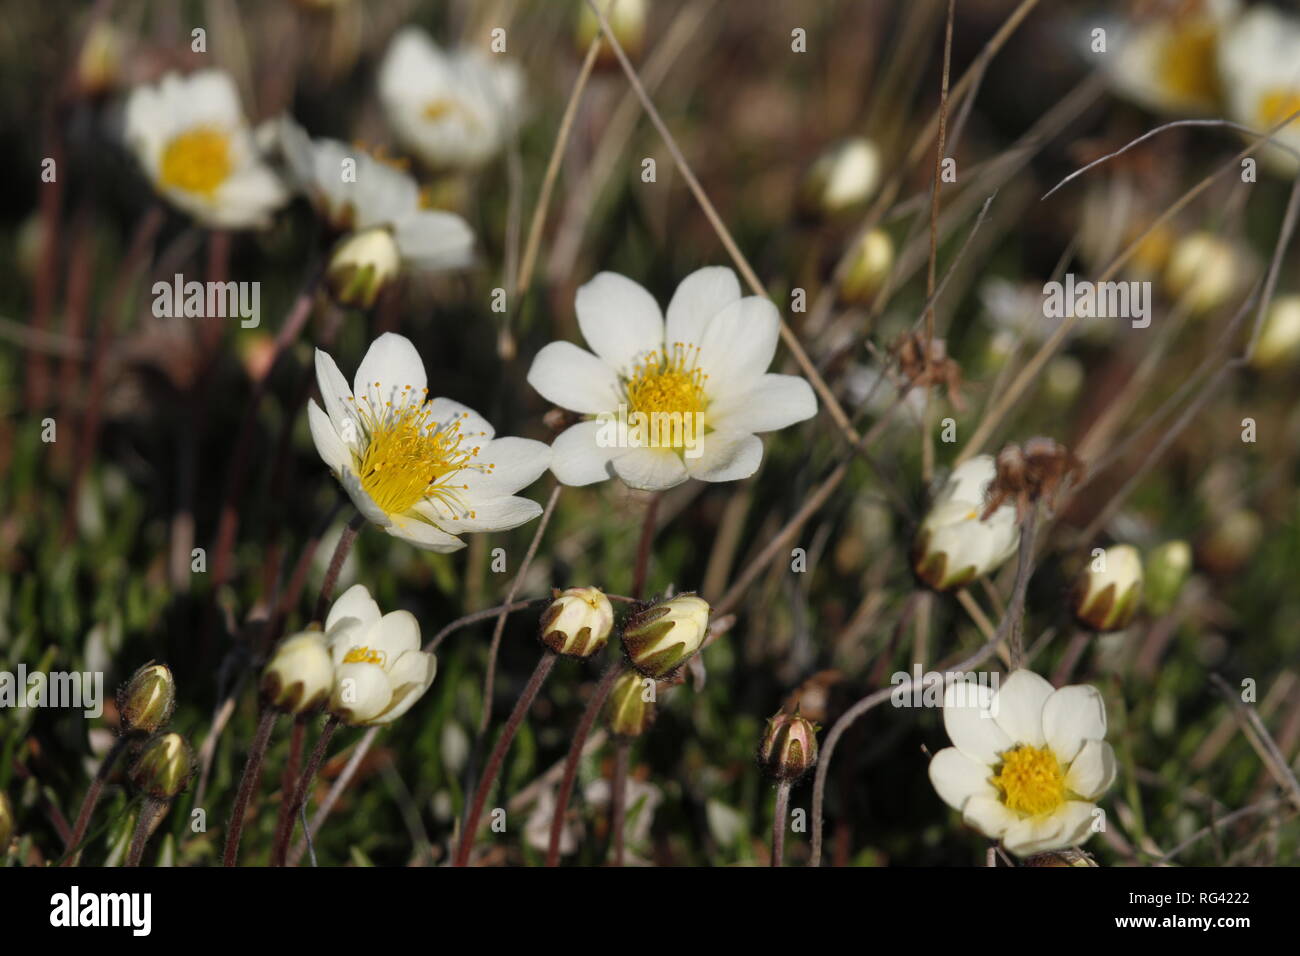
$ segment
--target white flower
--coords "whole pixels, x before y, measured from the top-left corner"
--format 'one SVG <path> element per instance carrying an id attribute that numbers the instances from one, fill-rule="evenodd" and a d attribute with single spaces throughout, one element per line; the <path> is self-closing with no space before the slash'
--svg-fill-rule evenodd
<path id="1" fill-rule="evenodd" d="M 435 656 L 420 650 L 420 627 L 414 616 L 403 610 L 382 614 L 366 588 L 359 584 L 350 588 L 335 601 L 325 623 L 325 633 L 334 667 L 334 685 L 329 704 L 331 712 L 350 725 L 377 725 L 391 722 L 411 708 L 433 683 L 437 668 Z"/>
<path id="2" fill-rule="evenodd" d="M 403 145 L 431 167 L 476 167 L 491 159 L 515 132 L 521 111 L 524 80 L 518 65 L 497 54 L 487 54 L 471 49 L 444 52 L 420 28 L 406 27 L 397 34 L 387 50 L 379 72 L 379 95 L 392 128 Z"/>
<path id="3" fill-rule="evenodd" d="M 992 456 L 983 455 L 974 457 L 955 468 L 923 522 L 915 546 L 913 560 L 916 574 L 931 587 L 941 591 L 963 586 L 978 577 L 993 571 L 1018 550 L 1019 532 L 1015 507 L 1003 503 L 987 520 L 983 519 L 985 490 L 996 475 L 996 465 Z"/>
<path id="4" fill-rule="evenodd" d="M 1248 270 L 1248 262 L 1234 244 L 1209 232 L 1202 231 L 1192 233 L 1178 240 L 1171 252 L 1163 274 L 1166 292 L 1186 305 L 1195 314 L 1203 314 L 1221 306 L 1244 286 Z"/>
<path id="5" fill-rule="evenodd" d="M 298 185 L 334 229 L 371 237 L 377 229 L 389 235 L 404 266 L 420 272 L 458 268 L 470 264 L 475 234 L 463 218 L 452 213 L 422 208 L 418 183 L 410 175 L 354 147 L 332 139 L 311 139 L 297 124 L 287 118 L 281 121 L 280 139 L 286 161 Z"/>
<path id="6" fill-rule="evenodd" d="M 1202 0 L 1167 16 L 1157 16 L 1134 22 L 1112 23 L 1105 28 L 1111 48 L 1102 53 L 1088 49 L 1085 55 L 1099 60 L 1117 91 L 1154 112 L 1176 115 L 1208 115 L 1217 111 L 1219 99 L 1219 88 L 1216 70 L 1216 45 L 1237 11 L 1237 0 Z M 1083 38 L 1088 45 L 1094 41 L 1089 30 Z"/>
<path id="7" fill-rule="evenodd" d="M 1107 714 L 1099 691 L 1088 685 L 1074 685 L 1055 690 L 1047 680 L 1030 671 L 1016 670 L 1005 679 L 996 693 L 982 684 L 958 681 L 945 691 L 943 715 L 945 728 L 954 746 L 939 751 L 930 762 L 929 777 L 940 798 L 962 814 L 963 820 L 1020 857 L 1077 845 L 1088 839 L 1100 814 L 1094 801 L 1112 785 L 1117 770 L 1113 750 L 1105 740 Z"/>
<path id="8" fill-rule="evenodd" d="M 881 160 L 878 148 L 868 138 L 856 137 L 835 144 L 820 156 L 810 168 L 804 183 L 804 198 L 806 203 L 828 214 L 835 214 L 865 201 L 876 191 L 881 177 Z"/>
<path id="9" fill-rule="evenodd" d="M 766 373 L 777 348 L 780 322 L 775 304 L 760 296 L 741 297 L 739 282 L 729 267 L 706 267 L 682 280 L 668 306 L 666 322 L 651 294 L 627 277 L 603 271 L 578 290 L 575 303 L 578 325 L 595 355 L 565 341 L 546 345 L 535 358 L 526 379 L 543 397 L 560 406 L 594 418 L 569 427 L 552 445 L 552 471 L 564 485 L 587 485 L 616 475 L 631 487 L 650 491 L 670 488 L 692 477 L 707 481 L 728 481 L 752 476 L 762 459 L 762 444 L 755 434 L 779 429 L 815 415 L 817 406 L 811 387 L 801 377 Z"/>
<path id="10" fill-rule="evenodd" d="M 208 68 L 184 77 L 168 73 L 158 85 L 133 88 L 125 107 L 125 138 L 154 187 L 167 200 L 208 227 L 232 229 L 266 226 L 272 212 L 286 202 L 287 190 L 261 159 L 244 116 L 232 78 L 223 71 Z"/>
<path id="11" fill-rule="evenodd" d="M 1137 610 L 1143 588 L 1143 568 L 1140 554 L 1132 545 L 1120 544 L 1109 548 L 1092 560 L 1077 582 L 1074 597 L 1074 611 L 1081 623 L 1098 631 L 1120 630 L 1129 625 Z"/>
<path id="12" fill-rule="evenodd" d="M 387 332 L 373 342 L 357 370 L 353 390 L 331 357 L 317 349 L 316 369 L 324 410 L 312 400 L 308 407 L 310 428 L 317 450 L 362 514 L 388 533 L 430 551 L 449 552 L 465 546 L 456 534 L 511 529 L 537 517 L 542 510 L 536 502 L 513 495 L 537 479 L 549 465 L 550 449 L 540 442 L 516 437 L 494 438 L 494 429 L 480 414 L 446 397 L 427 400 L 426 375 L 422 361 L 408 338 Z"/>
<path id="13" fill-rule="evenodd" d="M 1300 21 L 1283 15 L 1269 6 L 1257 6 L 1242 15 L 1230 30 L 1225 31 L 1219 46 L 1219 65 L 1230 118 L 1258 132 L 1265 132 L 1300 109 Z M 1288 175 L 1294 174 L 1300 162 L 1294 155 L 1270 143 L 1259 155 L 1262 159 Z M 1296 119 L 1275 134 L 1276 143 L 1300 150 L 1300 119 Z"/>

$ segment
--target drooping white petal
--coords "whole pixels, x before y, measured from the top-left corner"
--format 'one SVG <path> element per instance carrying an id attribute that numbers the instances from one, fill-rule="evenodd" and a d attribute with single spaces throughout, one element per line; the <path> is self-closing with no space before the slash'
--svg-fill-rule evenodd
<path id="1" fill-rule="evenodd" d="M 600 443 L 600 437 L 607 424 L 597 421 L 585 421 L 572 426 L 556 437 L 551 447 L 551 469 L 558 481 L 567 486 L 583 486 L 606 480 L 612 476 L 611 461 L 614 457 L 624 454 L 626 449 Z"/>
<path id="2" fill-rule="evenodd" d="M 601 272 L 581 287 L 576 294 L 575 309 L 580 329 L 591 350 L 614 369 L 627 371 L 639 356 L 647 352 L 662 349 L 664 342 L 664 324 L 658 305 L 652 295 L 636 282 L 613 272 Z"/>
<path id="3" fill-rule="evenodd" d="M 939 796 L 950 806 L 961 812 L 968 799 L 978 796 L 996 799 L 996 790 L 990 781 L 991 769 L 986 765 L 974 760 L 954 747 L 948 747 L 935 754 L 929 765 L 929 777 Z"/>
<path id="4" fill-rule="evenodd" d="M 538 503 L 528 498 L 509 496 L 503 496 L 490 499 L 468 502 L 466 508 L 473 513 L 458 512 L 453 515 L 442 505 L 433 501 L 422 502 L 416 509 L 417 513 L 424 514 L 427 507 L 437 514 L 436 522 L 439 527 L 452 534 L 509 530 L 524 524 L 539 516 L 543 510 Z"/>
<path id="5" fill-rule="evenodd" d="M 990 709 L 996 722 L 1013 742 L 1041 748 L 1045 743 L 1042 716 L 1045 702 L 1054 692 L 1052 685 L 1039 675 L 1029 670 L 1019 669 L 1003 680 L 998 691 L 991 701 Z"/>
<path id="6" fill-rule="evenodd" d="M 700 455 L 693 458 L 690 449 L 684 453 L 685 467 L 690 476 L 699 480 L 715 482 L 738 480 L 749 477 L 757 471 L 763 454 L 762 441 L 753 434 L 717 432 L 713 432 L 698 437 Z"/>
<path id="7" fill-rule="evenodd" d="M 990 716 L 989 707 L 993 694 L 988 686 L 971 682 L 954 682 L 948 686 L 945 692 L 943 712 L 944 725 L 950 739 L 957 748 L 973 759 L 991 766 L 998 762 L 1000 753 L 1011 747 L 1014 743 Z"/>
<path id="8" fill-rule="evenodd" d="M 817 412 L 817 402 L 813 390 L 807 381 L 799 376 L 768 373 L 760 377 L 756 384 L 749 389 L 729 394 L 726 399 L 709 408 L 709 419 L 713 428 L 724 431 L 759 433 L 781 429 L 814 416 Z"/>
<path id="9" fill-rule="evenodd" d="M 309 427 L 316 448 L 322 459 L 334 474 L 338 475 L 352 463 L 352 453 L 339 436 L 329 417 L 312 398 L 308 406 Z"/>
<path id="10" fill-rule="evenodd" d="M 707 323 L 700 343 L 699 364 L 709 373 L 705 388 L 712 400 L 726 402 L 732 392 L 747 389 L 755 385 L 771 364 L 778 343 L 780 319 L 775 305 L 764 297 L 750 296 L 731 303 Z"/>
<path id="11" fill-rule="evenodd" d="M 615 410 L 621 393 L 618 378 L 613 369 L 603 360 L 572 343 L 561 341 L 549 343 L 536 354 L 527 376 L 528 383 L 548 401 L 563 408 L 584 414 L 596 414 Z"/>
<path id="12" fill-rule="evenodd" d="M 668 306 L 666 316 L 666 340 L 670 347 L 673 343 L 700 344 L 706 324 L 726 307 L 741 298 L 740 284 L 733 270 L 727 267 L 714 266 L 701 268 L 684 278 L 679 284 Z"/>
<path id="13" fill-rule="evenodd" d="M 1086 741 L 1104 739 L 1107 727 L 1104 701 L 1099 691 L 1090 685 L 1070 685 L 1055 691 L 1044 704 L 1043 713 L 1044 733 L 1048 744 L 1063 764 L 1074 760 Z"/>
<path id="14" fill-rule="evenodd" d="M 611 464 L 617 476 L 630 487 L 648 491 L 665 490 L 686 481 L 689 476 L 680 458 L 671 450 L 659 448 L 634 448 L 613 459 Z"/>
<path id="15" fill-rule="evenodd" d="M 1066 785 L 1071 791 L 1088 800 L 1094 800 L 1106 791 L 1114 781 L 1117 771 L 1115 756 L 1111 745 L 1103 740 L 1090 739 L 1084 743 L 1083 747 L 1070 765 L 1066 778 Z"/>
<path id="16" fill-rule="evenodd" d="M 357 369 L 353 390 L 357 401 L 367 400 L 378 415 L 382 413 L 386 405 L 391 402 L 395 409 L 413 401 L 424 401 L 427 381 L 423 362 L 413 344 L 404 336 L 387 331 L 373 341 Z"/>

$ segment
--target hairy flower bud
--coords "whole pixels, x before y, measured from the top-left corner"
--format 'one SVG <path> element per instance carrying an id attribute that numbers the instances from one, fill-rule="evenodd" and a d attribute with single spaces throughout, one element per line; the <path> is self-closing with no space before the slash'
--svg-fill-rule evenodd
<path id="1" fill-rule="evenodd" d="M 798 714 L 780 712 L 768 720 L 766 730 L 759 749 L 758 760 L 764 771 L 778 780 L 789 781 L 797 780 L 815 765 L 818 756 L 817 725 Z"/>
<path id="2" fill-rule="evenodd" d="M 368 309 L 373 306 L 382 289 L 399 274 L 401 263 L 399 249 L 388 228 L 376 227 L 347 236 L 335 248 L 325 273 L 325 282 L 333 296 L 342 305 Z"/>
<path id="3" fill-rule="evenodd" d="M 835 144 L 818 158 L 809 170 L 803 185 L 803 202 L 806 207 L 824 214 L 833 215 L 864 202 L 874 193 L 880 182 L 881 162 L 879 149 L 866 138 L 857 137 Z"/>
<path id="4" fill-rule="evenodd" d="M 293 635 L 281 643 L 263 673 L 261 686 L 262 692 L 269 704 L 279 710 L 296 715 L 306 713 L 323 705 L 328 701 L 333 688 L 334 668 L 330 652 L 323 634 L 318 631 L 309 631 Z"/>
<path id="5" fill-rule="evenodd" d="M 1115 545 L 1094 558 L 1077 583 L 1074 596 L 1074 612 L 1080 623 L 1098 631 L 1121 630 L 1130 623 L 1138 607 L 1142 591 L 1143 573 L 1141 558 L 1136 548 L 1129 545 Z"/>
<path id="6" fill-rule="evenodd" d="M 1152 614 L 1165 614 L 1172 608 L 1190 572 L 1192 564 L 1192 549 L 1186 541 L 1172 540 L 1157 547 L 1148 554 L 1145 566 L 1144 600 Z"/>
<path id="7" fill-rule="evenodd" d="M 576 587 L 555 592 L 555 599 L 542 615 L 540 641 L 555 654 L 577 657 L 591 657 L 605 648 L 613 628 L 614 614 L 609 600 L 600 589 L 593 587 Z"/>
<path id="8" fill-rule="evenodd" d="M 653 678 L 646 677 L 634 671 L 629 670 L 620 675 L 613 686 L 605 710 L 605 720 L 610 733 L 623 737 L 636 737 L 648 730 L 656 717 L 656 684 Z"/>
<path id="9" fill-rule="evenodd" d="M 673 672 L 700 649 L 707 634 L 710 608 L 705 601 L 693 593 L 684 593 L 641 609 L 627 620 L 623 633 L 623 644 L 631 665 L 643 675 L 661 679 Z"/>
<path id="10" fill-rule="evenodd" d="M 858 242 L 853 251 L 851 262 L 841 287 L 842 298 L 849 303 L 865 303 L 870 301 L 883 286 L 893 267 L 895 250 L 893 241 L 888 233 L 882 229 L 877 228 L 869 231 Z"/>
<path id="11" fill-rule="evenodd" d="M 167 724 L 175 708 L 175 680 L 170 670 L 166 665 L 150 663 L 140 668 L 118 692 L 117 701 L 123 733 L 153 734 Z"/>
<path id="12" fill-rule="evenodd" d="M 127 775 L 134 786 L 155 799 L 166 800 L 172 799 L 187 787 L 193 767 L 193 755 L 189 744 L 178 733 L 168 733 L 153 738 L 147 743 Z"/>

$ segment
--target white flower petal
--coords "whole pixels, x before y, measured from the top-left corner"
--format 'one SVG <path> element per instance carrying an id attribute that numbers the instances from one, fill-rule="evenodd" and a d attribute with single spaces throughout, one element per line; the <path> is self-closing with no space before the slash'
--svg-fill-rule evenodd
<path id="1" fill-rule="evenodd" d="M 616 370 L 628 371 L 638 356 L 650 351 L 662 349 L 664 342 L 664 324 L 658 305 L 649 292 L 632 280 L 613 272 L 602 272 L 578 289 L 575 302 L 578 323 L 585 340 L 593 352 Z"/>
<path id="2" fill-rule="evenodd" d="M 1054 692 L 1052 685 L 1039 675 L 1031 671 L 1021 669 L 1014 672 L 1002 682 L 999 690 L 992 700 L 990 710 L 995 721 L 1013 742 L 1041 748 L 1046 742 L 1043 730 L 1043 711 L 1045 702 Z"/>
<path id="3" fill-rule="evenodd" d="M 320 349 L 315 349 L 315 366 L 317 381 L 325 411 L 345 444 L 355 445 L 359 440 L 360 435 L 356 420 L 352 390 L 332 357 Z M 353 441 L 347 441 L 349 434 Z"/>
<path id="4" fill-rule="evenodd" d="M 335 683 L 329 709 L 349 724 L 359 724 L 369 720 L 383 712 L 388 706 L 392 697 L 392 688 L 387 675 L 379 664 L 356 662 L 341 664 L 335 670 Z"/>
<path id="5" fill-rule="evenodd" d="M 466 470 L 463 474 L 468 489 L 465 494 L 471 500 L 513 494 L 533 483 L 551 466 L 551 447 L 539 441 L 517 437 L 494 438 L 483 447 L 475 462 L 485 471 Z"/>
<path id="6" fill-rule="evenodd" d="M 459 422 L 463 447 L 486 446 L 494 437 L 495 429 L 484 417 L 468 406 L 448 398 L 439 397 L 432 400 L 429 404 L 430 420 L 446 427 Z"/>
<path id="7" fill-rule="evenodd" d="M 433 501 L 422 502 L 415 510 L 422 515 L 431 513 L 436 516 L 434 520 L 439 527 L 453 534 L 472 532 L 487 532 L 509 530 L 527 523 L 540 515 L 543 508 L 536 502 L 524 497 L 505 496 L 479 501 L 471 501 L 467 507 L 471 514 L 459 513 L 452 515 L 444 507 Z"/>
<path id="8" fill-rule="evenodd" d="M 403 260 L 420 270 L 431 271 L 461 268 L 470 264 L 473 258 L 474 233 L 468 223 L 459 216 L 451 213 L 431 210 L 417 210 L 393 223 L 394 238 Z"/>
<path id="9" fill-rule="evenodd" d="M 1086 741 L 1105 739 L 1107 726 L 1104 700 L 1097 689 L 1089 685 L 1070 685 L 1055 691 L 1044 704 L 1042 719 L 1046 741 L 1061 762 L 1068 763 L 1074 760 Z"/>
<path id="10" fill-rule="evenodd" d="M 465 548 L 465 542 L 425 521 L 410 517 L 402 516 L 391 523 L 385 529 L 389 534 L 422 549 L 440 553 L 449 553 Z"/>
<path id="11" fill-rule="evenodd" d="M 1018 817 L 996 798 L 982 795 L 973 795 L 966 802 L 962 811 L 963 821 L 993 839 L 999 839 L 1018 822 Z"/>
<path id="12" fill-rule="evenodd" d="M 751 434 L 731 434 L 723 432 L 713 432 L 699 437 L 699 457 L 691 457 L 689 449 L 684 456 L 685 467 L 690 476 L 699 480 L 714 482 L 738 480 L 749 477 L 757 471 L 763 454 L 762 440 Z"/>
<path id="13" fill-rule="evenodd" d="M 597 441 L 604 424 L 598 421 L 585 421 L 572 426 L 557 436 L 551 447 L 551 469 L 557 480 L 567 486 L 583 486 L 606 480 L 613 476 L 611 461 L 614 457 L 624 454 L 626 449 L 611 447 L 602 447 Z"/>
<path id="14" fill-rule="evenodd" d="M 779 337 L 780 318 L 775 305 L 766 297 L 750 296 L 732 303 L 711 319 L 706 326 L 700 343 L 699 364 L 707 373 L 706 391 L 712 400 L 727 402 L 731 392 L 747 389 L 755 385 L 771 365 Z"/>
<path id="15" fill-rule="evenodd" d="M 759 433 L 781 429 L 814 416 L 817 412 L 817 400 L 809 383 L 799 376 L 767 373 L 763 375 L 753 387 L 727 396 L 726 401 L 710 406 L 708 414 L 711 425 L 716 429 L 724 431 Z"/>
<path id="16" fill-rule="evenodd" d="M 361 584 L 355 584 L 349 588 L 332 603 L 323 628 L 327 634 L 346 619 L 355 620 L 361 627 L 363 633 L 380 620 L 382 615 L 377 604 L 366 587 Z"/>
<path id="17" fill-rule="evenodd" d="M 945 691 L 943 714 L 945 728 L 954 746 L 973 759 L 991 766 L 997 763 L 1001 752 L 1015 744 L 989 715 L 989 706 L 993 693 L 988 686 L 972 682 L 953 682 Z"/>
<path id="18" fill-rule="evenodd" d="M 991 767 L 974 760 L 954 747 L 948 747 L 935 754 L 929 765 L 929 777 L 938 795 L 952 808 L 961 811 L 969 799 L 976 797 L 996 798 L 998 793 L 990 781 Z"/>
<path id="19" fill-rule="evenodd" d="M 309 427 L 316 448 L 322 459 L 336 476 L 341 474 L 343 470 L 352 465 L 352 453 L 339 436 L 329 417 L 312 398 L 308 406 Z"/>
<path id="20" fill-rule="evenodd" d="M 666 315 L 666 340 L 670 347 L 673 343 L 700 344 L 706 324 L 727 306 L 741 298 L 740 284 L 733 270 L 727 267 L 715 266 L 702 268 L 692 273 L 680 282 L 669 304 Z"/>
<path id="21" fill-rule="evenodd" d="M 434 655 L 414 650 L 403 654 L 389 672 L 389 677 L 392 687 L 392 697 L 388 706 L 381 714 L 371 720 L 371 724 L 387 724 L 406 713 L 424 694 L 432 684 L 437 672 L 437 663 Z"/>
<path id="22" fill-rule="evenodd" d="M 611 411 L 617 407 L 621 393 L 618 378 L 613 369 L 600 358 L 572 343 L 561 341 L 548 344 L 537 353 L 527 375 L 527 382 L 548 401 L 563 408 L 584 414 L 597 414 Z"/>
<path id="23" fill-rule="evenodd" d="M 1112 747 L 1106 741 L 1093 739 L 1087 741 L 1069 766 L 1065 785 L 1072 791 L 1087 800 L 1095 800 L 1113 784 L 1117 771 L 1115 756 Z"/>
<path id="24" fill-rule="evenodd" d="M 392 523 L 392 519 L 371 497 L 362 485 L 358 476 L 349 469 L 345 469 L 337 478 L 353 503 L 367 520 L 382 528 L 388 529 Z"/>
<path id="25" fill-rule="evenodd" d="M 385 614 L 368 628 L 362 637 L 363 645 L 382 654 L 382 666 L 388 671 L 405 652 L 418 649 L 420 645 L 420 628 L 417 620 L 409 611 L 397 610 Z"/>
<path id="26" fill-rule="evenodd" d="M 1008 829 L 1001 839 L 1008 852 L 1022 857 L 1051 850 L 1067 848 L 1083 842 L 1090 834 L 1095 804 L 1079 801 L 1067 801 L 1057 811 L 1046 817 L 1028 817 L 1020 820 Z"/>
<path id="27" fill-rule="evenodd" d="M 381 335 L 370 345 L 356 372 L 353 391 L 358 402 L 365 398 L 378 414 L 389 401 L 395 407 L 400 407 L 412 401 L 422 402 L 425 397 L 426 376 L 423 363 L 413 344 L 404 336 L 389 332 Z"/>
<path id="28" fill-rule="evenodd" d="M 651 448 L 634 448 L 613 459 L 611 464 L 618 477 L 630 487 L 648 491 L 665 490 L 686 481 L 689 476 L 680 458 L 672 450 Z"/>

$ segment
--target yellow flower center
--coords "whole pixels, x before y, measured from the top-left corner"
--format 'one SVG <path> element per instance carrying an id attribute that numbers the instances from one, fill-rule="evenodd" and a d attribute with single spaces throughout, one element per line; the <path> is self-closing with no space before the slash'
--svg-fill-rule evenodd
<path id="1" fill-rule="evenodd" d="M 168 143 L 163 152 L 160 167 L 160 181 L 165 185 L 211 198 L 215 192 L 230 176 L 233 166 L 230 150 L 230 139 L 226 133 L 211 127 L 199 127 L 177 135 Z"/>
<path id="2" fill-rule="evenodd" d="M 343 659 L 344 663 L 369 663 L 383 665 L 385 660 L 384 652 L 364 646 L 357 646 L 350 650 Z"/>
<path id="3" fill-rule="evenodd" d="M 1034 816 L 1051 813 L 1066 800 L 1065 778 L 1055 755 L 1050 748 L 1037 748 L 1027 745 L 1020 745 L 1003 753 L 1000 772 L 993 777 L 993 783 L 1001 793 L 1005 805 L 1011 810 Z"/>
<path id="4" fill-rule="evenodd" d="M 1212 103 L 1216 97 L 1217 60 L 1216 55 L 1216 32 L 1213 24 L 1207 21 L 1172 27 L 1164 46 L 1159 67 L 1159 76 L 1165 87 L 1180 99 Z"/>
<path id="5" fill-rule="evenodd" d="M 670 350 L 649 352 L 633 366 L 631 374 L 624 383 L 629 413 L 645 415 L 647 425 L 661 446 L 684 447 L 688 436 L 703 434 L 703 415 L 708 403 L 704 388 L 709 376 L 696 366 L 699 348 L 675 342 Z M 689 416 L 697 416 L 696 421 L 688 421 Z"/>
<path id="6" fill-rule="evenodd" d="M 450 422 L 438 422 L 433 419 L 432 406 L 410 394 L 411 386 L 404 386 L 399 402 L 353 401 L 367 440 L 356 469 L 363 488 L 386 514 L 403 514 L 423 500 L 431 500 L 444 506 L 455 516 L 474 518 L 475 512 L 463 508 L 461 494 L 469 488 L 464 482 L 455 480 L 464 470 L 476 470 L 490 475 L 495 464 L 476 462 L 482 446 L 469 446 L 467 440 L 474 438 L 462 432 L 467 413 Z M 376 395 L 382 387 L 375 382 Z"/>
<path id="7" fill-rule="evenodd" d="M 1260 97 L 1258 110 L 1261 126 L 1272 127 L 1300 110 L 1300 91 L 1293 89 L 1274 89 L 1266 92 Z M 1300 129 L 1300 118 L 1283 128 L 1290 133 Z"/>

